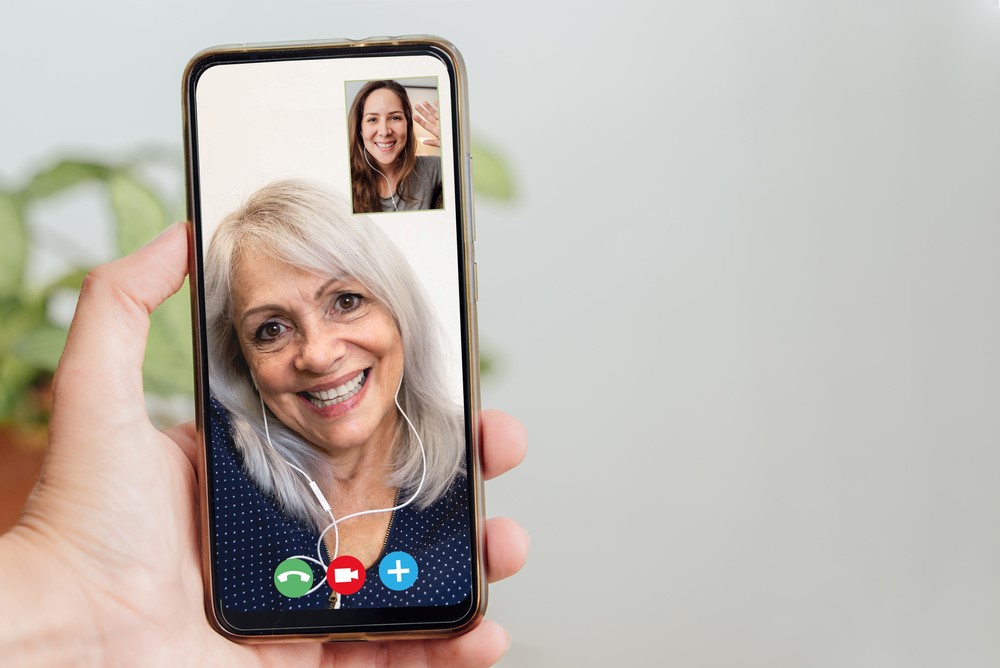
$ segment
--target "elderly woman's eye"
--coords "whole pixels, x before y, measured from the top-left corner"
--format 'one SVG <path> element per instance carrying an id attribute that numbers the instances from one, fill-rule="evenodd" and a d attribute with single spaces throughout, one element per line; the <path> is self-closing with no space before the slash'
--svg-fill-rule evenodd
<path id="1" fill-rule="evenodd" d="M 361 295 L 354 293 L 345 293 L 338 296 L 337 297 L 334 305 L 336 310 L 340 312 L 346 312 L 356 310 L 361 304 L 363 299 Z"/>
<path id="2" fill-rule="evenodd" d="M 284 332 L 285 328 L 281 323 L 274 321 L 268 321 L 259 327 L 255 334 L 256 339 L 260 341 L 270 341 L 275 339 L 281 335 Z"/>

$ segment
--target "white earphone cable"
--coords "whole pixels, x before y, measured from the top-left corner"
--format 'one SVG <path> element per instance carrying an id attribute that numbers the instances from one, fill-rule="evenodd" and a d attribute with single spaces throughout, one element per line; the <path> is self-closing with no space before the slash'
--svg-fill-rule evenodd
<path id="1" fill-rule="evenodd" d="M 393 204 L 394 210 L 398 212 L 398 208 L 396 205 L 396 200 L 397 196 L 393 191 L 391 183 L 385 174 L 374 167 L 371 163 L 368 157 L 368 153 L 366 149 L 362 147 L 363 156 L 366 162 L 371 169 L 383 177 L 387 184 L 387 188 L 389 191 L 391 200 Z"/>
<path id="2" fill-rule="evenodd" d="M 425 482 L 427 470 L 426 453 L 422 438 L 401 406 L 398 397 L 402 383 L 402 375 L 394 397 L 397 409 L 416 438 L 420 448 L 422 463 L 422 472 L 420 481 L 413 494 L 407 501 L 389 508 L 364 510 L 350 514 L 338 519 L 333 514 L 330 504 L 320 490 L 318 486 L 304 470 L 296 466 L 283 457 L 282 458 L 291 468 L 297 471 L 306 479 L 313 494 L 326 512 L 330 515 L 332 521 L 320 534 L 317 544 L 317 553 L 318 559 L 297 554 L 294 558 L 304 559 L 320 565 L 324 571 L 330 566 L 324 562 L 322 549 L 325 535 L 332 529 L 334 530 L 334 545 L 331 556 L 330 561 L 336 560 L 339 552 L 339 523 L 361 516 L 395 511 L 403 508 L 414 502 L 419 495 Z M 269 445 L 280 454 L 272 443 L 269 431 L 265 405 L 261 395 L 261 404 L 265 435 Z M 306 594 L 311 594 L 321 587 L 323 583 L 323 579 Z"/>

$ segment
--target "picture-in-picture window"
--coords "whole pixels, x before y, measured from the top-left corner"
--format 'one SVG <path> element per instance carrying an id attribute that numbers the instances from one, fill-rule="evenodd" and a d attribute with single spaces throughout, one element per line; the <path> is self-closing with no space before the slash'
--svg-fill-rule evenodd
<path id="1" fill-rule="evenodd" d="M 435 209 L 443 208 L 441 180 L 441 149 L 437 77 L 424 77 L 393 80 L 351 81 L 346 83 L 347 118 L 353 211 L 357 213 L 390 212 Z"/>

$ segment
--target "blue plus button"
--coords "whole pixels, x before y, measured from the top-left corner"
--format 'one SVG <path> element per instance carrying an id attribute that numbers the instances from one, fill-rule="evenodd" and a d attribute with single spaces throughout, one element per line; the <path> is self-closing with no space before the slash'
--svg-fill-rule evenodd
<path id="1" fill-rule="evenodd" d="M 410 588 L 415 582 L 418 575 L 418 568 L 417 563 L 413 557 L 407 553 L 399 551 L 386 555 L 379 564 L 379 575 L 382 582 L 386 587 L 395 591 L 400 591 Z"/>

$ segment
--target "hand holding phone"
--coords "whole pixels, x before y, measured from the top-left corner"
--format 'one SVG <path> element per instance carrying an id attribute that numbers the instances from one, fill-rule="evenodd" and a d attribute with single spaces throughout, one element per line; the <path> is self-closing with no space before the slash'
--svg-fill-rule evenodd
<path id="1" fill-rule="evenodd" d="M 188 665 L 205 661 L 221 668 L 253 665 L 326 665 L 337 659 L 371 665 L 381 659 L 394 666 L 424 656 L 427 665 L 493 665 L 510 642 L 502 627 L 487 621 L 460 638 L 375 644 L 275 645 L 253 649 L 226 641 L 205 621 L 198 537 L 196 459 L 200 457 L 193 423 L 160 432 L 151 425 L 143 403 L 141 367 L 149 312 L 182 285 L 188 264 L 188 225 L 177 224 L 138 252 L 94 270 L 86 282 L 57 374 L 50 443 L 42 476 L 18 525 L 0 538 L 0 598 L 7 609 L 22 613 L 8 616 L 0 632 L 0 655 L 5 666 L 68 665 L 90 656 L 119 665 Z M 482 417 L 483 472 L 488 479 L 514 467 L 524 454 L 524 429 L 511 417 L 487 410 Z M 489 539 L 488 579 L 494 582 L 518 571 L 527 551 L 525 532 L 507 519 L 486 522 Z"/>

